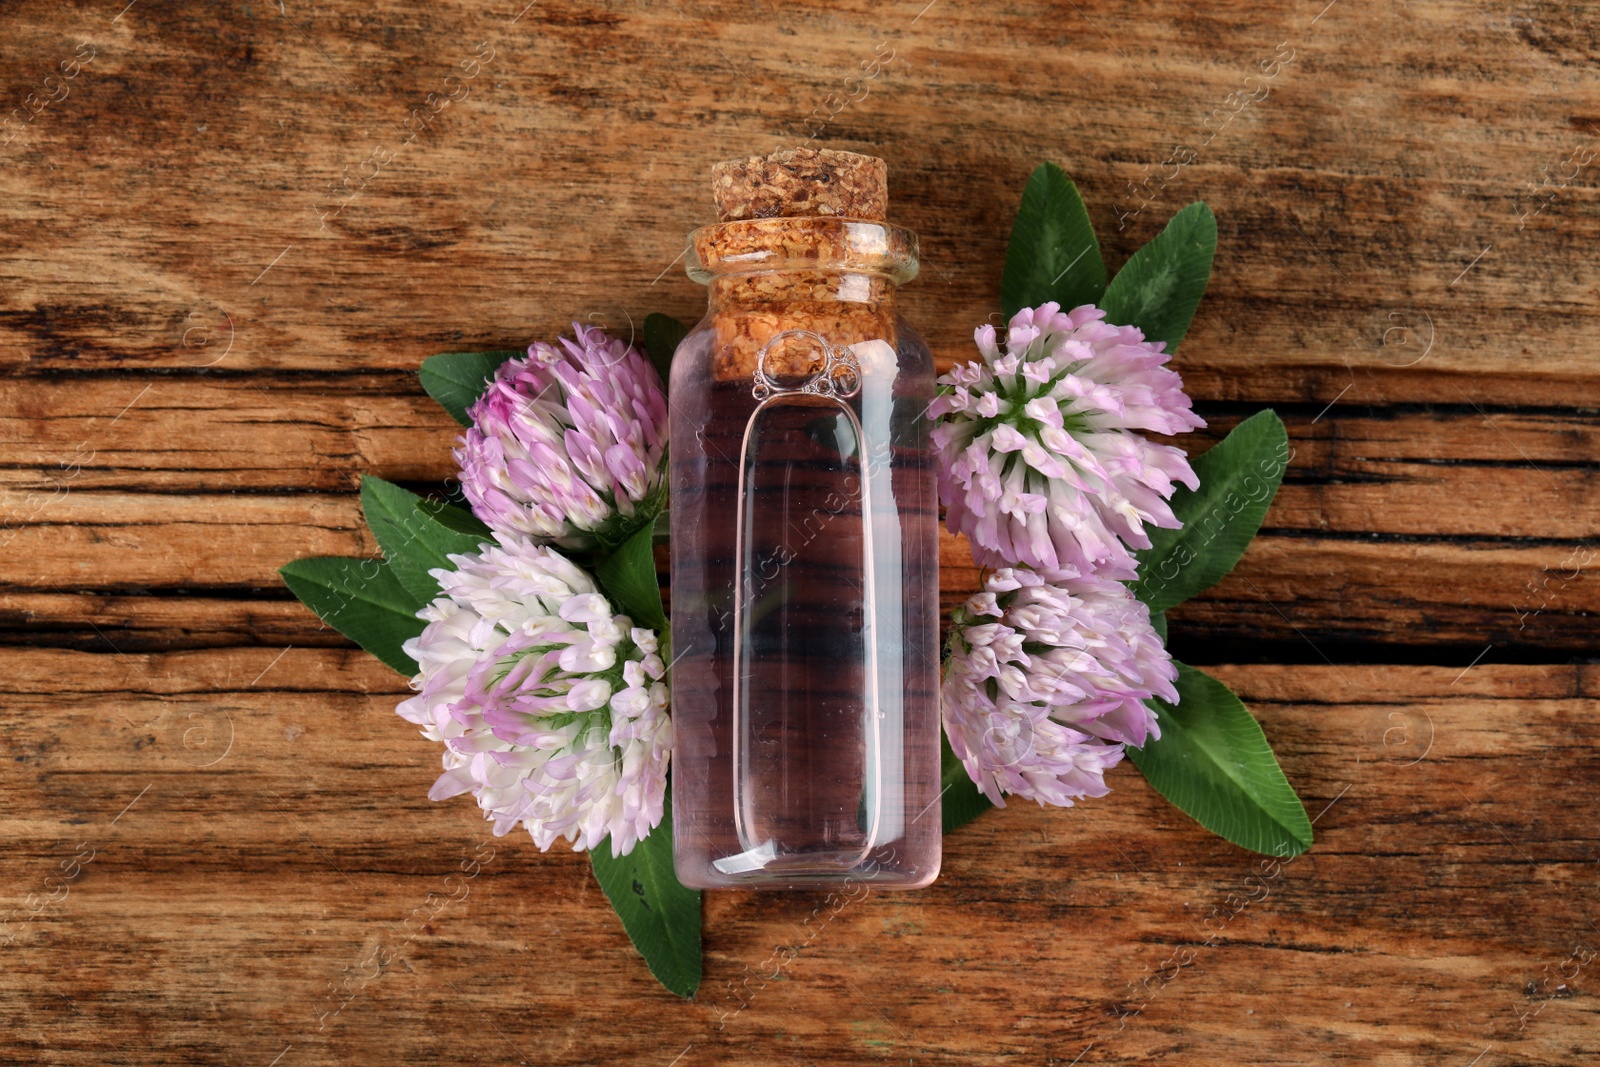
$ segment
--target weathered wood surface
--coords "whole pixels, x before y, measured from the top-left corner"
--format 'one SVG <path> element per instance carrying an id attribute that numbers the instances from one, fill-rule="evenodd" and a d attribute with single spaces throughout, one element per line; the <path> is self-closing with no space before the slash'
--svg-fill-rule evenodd
<path id="1" fill-rule="evenodd" d="M 1596 678 L 1600 509 L 1596 507 L 1600 10 L 1593 5 L 1365 4 L 1017 4 L 455 3 L 331 8 L 288 0 L 180 7 L 141 0 L 72 6 L 29 0 L 0 13 L 0 501 L 0 642 L 5 935 L 0 1063 L 972 1063 L 1577 1064 L 1596 1057 Z M 1197 831 L 1123 767 L 1111 798 L 1067 813 L 1012 806 L 955 835 L 934 890 L 829 908 L 819 896 L 708 896 L 707 980 L 696 1004 L 677 1003 L 647 978 L 578 858 L 503 839 L 464 897 L 430 913 L 487 833 L 468 804 L 426 802 L 437 754 L 391 713 L 400 682 L 289 600 L 273 571 L 294 556 L 373 551 L 354 494 L 361 471 L 427 487 L 448 477 L 452 427 L 412 376 L 425 355 L 554 335 L 574 316 L 624 329 L 652 310 L 695 319 L 702 296 L 675 261 L 689 229 L 710 219 L 709 164 L 805 138 L 808 119 L 827 120 L 821 141 L 889 159 L 896 219 L 922 233 L 925 266 L 905 309 L 948 365 L 995 305 L 1004 241 L 1021 182 L 1040 159 L 1063 163 L 1085 193 L 1113 268 L 1190 199 L 1212 204 L 1222 232 L 1215 281 L 1176 362 L 1216 434 L 1264 403 L 1283 413 L 1296 453 L 1261 538 L 1232 577 L 1173 615 L 1174 647 L 1240 687 L 1320 821 L 1318 849 L 1260 884 L 1250 858 Z M 945 539 L 946 603 L 976 580 L 960 542 Z M 53 876 L 82 843 L 93 855 L 64 895 Z M 893 51 L 865 94 L 846 79 Z M 800 954 L 764 986 L 775 946 Z M 1219 927 L 1213 910 L 1265 893 Z"/>
<path id="2" fill-rule="evenodd" d="M 427 487 L 453 476 L 449 448 L 457 429 L 407 376 L 357 375 L 322 384 L 107 380 L 0 383 L 0 419 L 13 467 L 0 473 L 13 513 L 2 537 L 17 558 L 0 599 L 0 619 L 15 629 L 44 621 L 81 648 L 98 640 L 82 620 L 117 623 L 125 598 L 95 598 L 72 612 L 51 607 L 63 593 L 204 590 L 206 601 L 183 604 L 216 620 L 185 635 L 173 631 L 154 600 L 130 624 L 135 647 L 237 643 L 258 623 L 262 643 L 288 638 L 304 621 L 274 571 L 295 555 L 375 553 L 353 492 L 362 471 Z M 1283 405 L 1295 455 L 1262 537 L 1238 572 L 1210 595 L 1176 614 L 1189 635 L 1220 643 L 1293 638 L 1286 617 L 1314 644 L 1371 642 L 1582 651 L 1600 639 L 1600 591 L 1584 575 L 1600 565 L 1596 477 L 1600 432 L 1585 414 L 1558 410 L 1481 412 L 1471 408 L 1366 408 L 1339 414 Z M 950 540 L 944 577 L 948 601 L 961 597 L 975 579 L 961 546 Z M 1211 405 L 1212 428 L 1186 444 L 1201 449 L 1238 419 L 1230 406 Z"/>
<path id="3" fill-rule="evenodd" d="M 118 656 L 59 651 L 0 651 L 11 697 L 0 720 L 9 765 L 2 878 L 12 912 L 2 1007 L 8 1060 L 72 1063 L 268 1062 L 291 1046 L 281 1063 L 662 1063 L 791 1063 L 1085 1063 L 1444 1064 L 1489 1063 L 1578 1064 L 1600 1053 L 1594 854 L 1600 843 L 1588 801 L 1600 768 L 1600 674 L 1595 667 L 1233 667 L 1219 671 L 1255 708 L 1315 817 L 1315 851 L 1275 871 L 1199 830 L 1150 791 L 1130 766 L 1114 771 L 1112 799 L 1067 811 L 1016 804 L 951 836 L 940 881 L 927 892 L 832 901 L 821 894 L 708 894 L 706 979 L 696 1003 L 680 1002 L 649 980 L 578 856 L 538 853 L 524 837 L 493 839 L 470 801 L 427 802 L 438 753 L 392 714 L 401 680 L 359 652 L 257 649 Z M 51 878 L 64 858 L 93 855 L 63 894 Z M 472 856 L 487 857 L 477 877 L 447 881 Z"/>

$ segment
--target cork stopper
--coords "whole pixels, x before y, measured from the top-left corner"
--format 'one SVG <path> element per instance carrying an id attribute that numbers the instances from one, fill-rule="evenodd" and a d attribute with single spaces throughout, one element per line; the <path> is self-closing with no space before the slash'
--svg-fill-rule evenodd
<path id="1" fill-rule="evenodd" d="M 801 148 L 721 162 L 713 166 L 713 192 L 720 224 L 696 230 L 691 275 L 710 284 L 714 335 L 712 371 L 714 381 L 752 383 L 812 380 L 824 366 L 854 382 L 894 371 L 898 339 L 893 287 L 915 273 L 915 236 L 887 224 L 887 165 L 881 158 L 834 150 Z"/>
<path id="2" fill-rule="evenodd" d="M 881 158 L 837 150 L 801 148 L 777 151 L 766 157 L 756 156 L 723 161 L 713 166 L 713 191 L 720 222 L 757 218 L 833 216 L 882 222 L 887 218 L 887 165 Z"/>

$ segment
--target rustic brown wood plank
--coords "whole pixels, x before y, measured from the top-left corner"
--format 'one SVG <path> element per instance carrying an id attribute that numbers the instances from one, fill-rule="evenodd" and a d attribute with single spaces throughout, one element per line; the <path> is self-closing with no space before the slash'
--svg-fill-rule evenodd
<path id="1" fill-rule="evenodd" d="M 1207 644 L 1207 658 L 1256 657 L 1251 650 L 1268 641 L 1276 654 L 1321 663 L 1324 647 L 1337 662 L 1385 648 L 1425 657 L 1429 647 L 1521 649 L 1522 658 L 1538 648 L 1555 655 L 1586 654 L 1597 642 L 1595 617 L 1600 611 L 1590 574 L 1576 569 L 1588 549 L 1576 544 L 1523 547 L 1369 543 L 1260 537 L 1238 570 L 1211 592 L 1172 611 L 1174 637 L 1189 645 Z M 268 571 L 243 574 L 233 588 L 192 588 L 196 574 L 171 577 L 166 595 L 133 595 L 123 592 L 76 592 L 69 573 L 57 585 L 0 591 L 0 641 L 97 649 L 151 650 L 257 644 L 275 647 L 343 645 L 343 640 L 287 595 Z M 963 547 L 948 538 L 942 576 L 946 609 L 965 598 L 978 580 Z M 353 533 L 326 551 L 368 551 Z M 169 582 L 164 571 L 138 580 Z"/>
<path id="2" fill-rule="evenodd" d="M 0 487 L 10 490 L 51 490 L 64 481 L 72 487 L 217 491 L 226 489 L 343 490 L 364 470 L 397 480 L 444 480 L 455 472 L 448 452 L 460 428 L 420 391 L 413 364 L 406 372 L 312 376 L 251 375 L 227 378 L 188 376 L 43 377 L 17 376 L 0 380 Z M 1556 493 L 1540 507 L 1551 514 L 1560 512 L 1559 494 L 1588 488 L 1579 480 L 1600 466 L 1600 420 L 1592 410 L 1517 410 L 1462 398 L 1446 406 L 1371 406 L 1340 401 L 1332 406 L 1278 403 L 1294 448 L 1290 483 L 1355 481 L 1416 483 L 1470 476 L 1470 472 L 1414 472 L 1409 464 L 1472 464 L 1499 477 L 1499 470 L 1522 471 Z M 1211 428 L 1175 441 L 1193 453 L 1202 451 L 1239 421 L 1238 409 L 1200 402 Z M 1499 491 L 1486 488 L 1471 513 L 1502 520 L 1514 517 L 1480 505 L 1501 500 Z M 1461 495 L 1462 487 L 1450 485 L 1445 495 Z"/>
<path id="3" fill-rule="evenodd" d="M 33 367 L 408 367 L 429 350 L 556 329 L 571 315 L 697 314 L 699 291 L 671 267 L 688 229 L 708 219 L 707 168 L 716 158 L 789 139 L 881 40 L 898 56 L 826 130 L 828 140 L 880 150 L 894 167 L 897 217 L 924 233 L 928 268 L 906 300 L 940 353 L 953 356 L 992 309 L 1005 230 L 1022 178 L 1038 157 L 1058 157 L 1081 183 L 1118 264 L 1181 203 L 1203 197 L 1218 209 L 1225 255 L 1183 360 L 1201 394 L 1225 398 L 1326 400 L 1353 382 L 1349 400 L 1496 398 L 1509 402 L 1594 403 L 1585 347 L 1595 322 L 1593 185 L 1579 158 L 1596 137 L 1591 20 L 1549 10 L 1527 26 L 1438 4 L 1327 13 L 1223 7 L 1198 20 L 1103 4 L 1069 11 L 1033 2 L 1003 10 L 946 2 L 923 18 L 866 4 L 769 16 L 726 1 L 693 10 L 546 4 L 516 23 L 463 4 L 441 4 L 424 15 L 282 12 L 239 6 L 61 23 L 46 4 L 15 14 L 13 97 L 86 37 L 97 51 L 62 101 L 37 116 L 9 146 L 14 228 L 0 274 L 12 299 L 0 345 Z M 412 144 L 401 123 L 484 40 L 495 58 Z M 1419 363 L 1396 355 L 1397 328 L 1426 324 L 1433 343 Z M 1236 111 L 1228 95 L 1261 84 L 1269 95 Z M 1269 81 L 1245 85 L 1262 63 L 1293 54 Z M 90 163 L 58 180 L 49 162 L 70 157 Z M 396 152 L 370 179 L 373 148 Z M 125 206 L 154 199 L 164 210 L 140 213 Z M 1495 92 L 1462 92 L 1461 79 L 1495 87 Z"/>
<path id="4" fill-rule="evenodd" d="M 428 399 L 384 394 L 414 387 L 409 376 L 356 375 L 319 383 L 254 379 L 129 381 L 14 379 L 0 388 L 9 417 L 0 417 L 0 506 L 6 542 L 19 550 L 6 574 L 12 595 L 5 622 L 26 627 L 134 626 L 136 648 L 169 638 L 201 644 L 234 644 L 262 624 L 261 640 L 296 640 L 281 607 L 207 605 L 174 637 L 166 601 L 118 597 L 105 609 L 73 602 L 71 617 L 52 617 L 45 606 L 69 590 L 229 587 L 280 596 L 275 567 L 302 554 L 371 554 L 353 491 L 363 470 L 401 481 L 441 482 L 454 472 L 448 451 L 458 429 Z M 1594 646 L 1600 614 L 1584 579 L 1599 559 L 1594 419 L 1583 412 L 1347 407 L 1285 409 L 1294 454 L 1285 485 L 1267 518 L 1265 537 L 1230 583 L 1178 612 L 1197 640 L 1285 639 L 1287 617 L 1313 641 L 1471 644 L 1483 641 L 1578 650 Z M 959 545 L 946 550 L 947 605 L 962 596 L 975 578 Z M 1198 453 L 1232 427 L 1238 416 L 1225 410 L 1183 444 Z M 204 617 L 221 628 L 206 637 Z"/>
<path id="5" fill-rule="evenodd" d="M 1567 962 L 1568 988 L 1541 985 L 1580 945 L 1595 950 L 1592 864 L 1600 839 L 1576 795 L 1600 770 L 1596 667 L 1332 668 L 1253 666 L 1218 669 L 1253 705 L 1318 820 L 1319 847 L 1270 877 L 1251 879 L 1254 859 L 1203 833 L 1150 792 L 1130 766 L 1113 772 L 1113 797 L 1061 812 L 1018 803 L 952 836 L 939 883 L 922 894 L 873 894 L 834 913 L 821 894 L 708 894 L 707 977 L 696 1003 L 680 1003 L 650 983 L 577 856 L 490 836 L 469 802 L 428 803 L 437 753 L 391 712 L 402 681 L 359 652 L 244 649 L 136 656 L 0 651 L 11 692 L 0 725 L 16 773 L 4 779 L 7 906 L 16 909 L 81 842 L 94 854 L 68 892 L 25 923 L 13 917 L 5 976 L 8 1054 L 50 1048 L 52 1062 L 78 1063 L 106 1052 L 129 1064 L 272 1058 L 290 1044 L 296 1063 L 368 1062 L 384 1057 L 562 1064 L 669 1061 L 689 1046 L 696 1062 L 1071 1062 L 1126 1063 L 1467 1063 L 1486 1046 L 1523 1064 L 1577 1063 L 1596 1052 L 1592 965 Z M 761 982 L 773 945 L 800 947 L 779 981 Z M 493 855 L 474 879 L 445 882 L 466 857 Z M 820 906 L 819 934 L 806 945 L 799 925 Z M 1257 898 L 1224 922 L 1228 897 Z"/>
<path id="6" fill-rule="evenodd" d="M 1596 645 L 1592 546 L 1587 543 L 1547 546 L 1435 546 L 1422 543 L 1391 545 L 1345 541 L 1284 543 L 1275 538 L 1259 538 L 1240 567 L 1205 595 L 1172 610 L 1174 635 L 1235 646 L 1246 656 L 1251 643 L 1266 640 L 1304 646 L 1313 663 L 1325 657 L 1316 650 L 1326 642 L 1420 649 L 1430 645 L 1449 645 L 1487 652 L 1489 647 L 1543 651 L 1548 658 L 1591 655 Z M 1363 658 L 1361 652 L 1341 651 L 1333 659 Z M 1577 566 L 1586 559 L 1592 567 L 1587 573 Z M 1334 618 L 1351 620 L 1348 624 L 1326 622 Z"/>
<path id="7" fill-rule="evenodd" d="M 171 640 L 183 645 L 228 643 L 240 631 L 262 626 L 258 640 L 298 643 L 325 632 L 311 613 L 262 608 L 258 596 L 285 597 L 276 569 L 289 559 L 312 555 L 375 555 L 378 551 L 351 495 L 112 494 L 80 490 L 61 495 L 35 522 L 6 530 L 10 587 L 0 602 L 0 630 L 40 633 L 45 629 L 128 624 L 135 648 Z M 1259 536 L 1234 574 L 1210 592 L 1174 611 L 1195 640 L 1375 642 L 1399 646 L 1504 644 L 1578 651 L 1592 648 L 1600 634 L 1600 594 L 1591 578 L 1600 553 L 1589 537 L 1522 542 L 1501 537 L 1466 540 L 1431 537 L 1321 536 L 1312 530 L 1303 536 L 1287 531 Z M 964 542 L 943 533 L 941 583 L 947 608 L 965 597 L 978 579 Z M 251 598 L 236 604 L 206 604 L 183 627 L 182 608 L 166 600 L 128 597 L 122 591 L 133 587 L 227 599 L 231 591 Z M 1587 532 L 1578 515 L 1569 534 Z M 1346 510 L 1352 520 L 1361 514 L 1353 503 Z M 1455 504 L 1443 490 L 1436 499 Z"/>
<path id="8" fill-rule="evenodd" d="M 346 640 L 334 630 L 311 623 L 302 605 L 292 599 L 252 600 L 224 596 L 30 592 L 0 592 L 0 633 L 8 644 L 31 646 L 41 645 L 96 650 L 145 651 L 192 647 L 243 646 L 346 646 Z"/>
<path id="9" fill-rule="evenodd" d="M 58 378 L 14 377 L 0 381 L 0 487 L 49 493 L 59 487 L 219 491 L 236 489 L 292 491 L 350 489 L 365 469 L 399 480 L 442 480 L 453 471 L 449 451 L 460 428 L 418 386 L 413 375 L 348 375 L 327 382 L 279 380 L 269 375 L 228 378 L 189 376 Z M 13 512 L 24 504 L 10 501 Z"/>
<path id="10" fill-rule="evenodd" d="M 1272 531 L 1574 541 L 1600 536 L 1600 523 L 1593 506 L 1600 480 L 1600 465 L 1561 469 L 1529 461 L 1423 462 L 1333 459 L 1325 472 L 1291 470 L 1266 523 Z M 253 504 L 222 489 L 204 468 L 152 472 L 146 477 L 125 467 L 89 471 L 102 457 L 88 452 L 64 455 L 65 468 L 35 468 L 21 473 L 7 472 L 16 484 L 0 488 L 0 510 L 8 536 L 21 537 L 31 528 L 83 525 L 98 516 L 112 526 L 211 521 L 221 501 L 237 501 L 240 524 L 262 521 L 292 522 L 298 512 L 311 525 L 322 525 L 327 505 L 347 510 L 349 524 L 360 524 L 356 490 L 362 472 L 401 481 L 440 482 L 455 478 L 449 434 L 430 433 L 426 452 L 411 452 L 409 460 L 355 470 L 322 454 L 313 468 L 225 471 L 229 479 L 287 481 L 299 475 L 326 485 L 276 486 L 277 494 L 252 493 Z M 349 490 L 346 496 L 327 496 L 326 488 Z M 250 454 L 242 448 L 238 462 Z"/>

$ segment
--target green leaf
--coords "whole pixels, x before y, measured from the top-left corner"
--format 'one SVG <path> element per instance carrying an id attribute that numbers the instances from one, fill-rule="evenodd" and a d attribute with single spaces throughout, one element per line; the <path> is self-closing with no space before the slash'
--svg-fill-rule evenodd
<path id="1" fill-rule="evenodd" d="M 954 754 L 946 737 L 941 734 L 941 795 L 943 832 L 947 834 L 973 820 L 994 805 L 980 792 L 961 762 Z"/>
<path id="2" fill-rule="evenodd" d="M 1158 712 L 1161 737 L 1140 749 L 1128 745 L 1127 754 L 1157 791 L 1208 829 L 1243 848 L 1280 857 L 1298 855 L 1312 846 L 1313 832 L 1306 811 L 1284 775 L 1258 723 L 1229 687 L 1202 672 L 1178 663 L 1180 701 L 1175 707 L 1155 698 L 1148 703 Z"/>
<path id="3" fill-rule="evenodd" d="M 437 401 L 463 426 L 472 425 L 466 411 L 482 394 L 488 381 L 506 360 L 526 355 L 522 350 L 497 350 L 482 352 L 438 354 L 424 360 L 418 373 L 424 390 Z"/>
<path id="4" fill-rule="evenodd" d="M 476 538 L 481 542 L 494 540 L 493 534 L 489 527 L 474 516 L 466 507 L 443 500 L 419 498 L 419 508 L 448 530 Z"/>
<path id="5" fill-rule="evenodd" d="M 1166 352 L 1174 352 L 1187 331 L 1208 281 L 1217 241 L 1216 219 L 1207 204 L 1195 202 L 1177 213 L 1160 234 L 1138 250 L 1106 288 L 1102 305 L 1108 322 L 1139 327 L 1148 341 L 1166 341 Z"/>
<path id="6" fill-rule="evenodd" d="M 1147 528 L 1152 546 L 1136 553 L 1139 577 L 1132 590 L 1154 612 L 1163 612 L 1217 583 L 1234 568 L 1258 530 L 1282 480 L 1290 453 L 1286 431 L 1278 416 L 1268 408 L 1240 424 L 1221 442 L 1191 462 L 1199 481 L 1198 491 L 1180 487 L 1170 501 L 1175 515 L 1183 524 L 1181 529 Z"/>
<path id="7" fill-rule="evenodd" d="M 664 388 L 668 385 L 672 358 L 678 346 L 687 334 L 687 329 L 675 317 L 653 312 L 647 316 L 643 325 L 644 346 L 651 362 L 658 372 Z"/>
<path id="8" fill-rule="evenodd" d="M 481 533 L 466 533 L 454 528 L 440 517 L 449 513 L 449 523 L 469 527 L 476 519 L 452 506 L 432 502 L 380 478 L 367 475 L 362 477 L 360 494 L 364 516 L 383 552 L 387 563 L 395 577 L 408 592 L 427 601 L 439 595 L 439 584 L 428 571 L 435 568 L 456 569 L 448 555 L 475 552 L 492 537 L 485 527 Z"/>
<path id="9" fill-rule="evenodd" d="M 664 820 L 625 857 L 613 857 L 608 841 L 589 851 L 595 877 L 622 922 L 625 931 L 655 977 L 670 991 L 685 998 L 694 995 L 702 975 L 700 893 L 682 886 L 674 871 L 669 787 Z"/>
<path id="10" fill-rule="evenodd" d="M 1164 612 L 1154 611 L 1151 614 L 1151 623 L 1153 628 L 1164 644 L 1167 639 L 1168 629 L 1166 616 Z"/>
<path id="11" fill-rule="evenodd" d="M 322 619 L 400 673 L 409 677 L 417 672 L 417 664 L 402 650 L 403 642 L 420 634 L 426 624 L 415 615 L 428 601 L 408 591 L 382 560 L 341 557 L 315 557 L 292 561 L 278 570 L 289 589 Z"/>
<path id="12" fill-rule="evenodd" d="M 652 523 L 641 528 L 599 564 L 595 572 L 600 587 L 618 610 L 630 616 L 636 625 L 664 632 L 667 626 L 652 548 L 654 539 Z"/>
<path id="13" fill-rule="evenodd" d="M 1001 306 L 1008 319 L 1022 308 L 1053 301 L 1068 309 L 1087 303 L 1099 303 L 1106 286 L 1106 272 L 1095 233 L 1082 198 L 1060 167 L 1046 162 L 1034 170 L 1024 190 L 1009 241 L 1001 286 Z"/>

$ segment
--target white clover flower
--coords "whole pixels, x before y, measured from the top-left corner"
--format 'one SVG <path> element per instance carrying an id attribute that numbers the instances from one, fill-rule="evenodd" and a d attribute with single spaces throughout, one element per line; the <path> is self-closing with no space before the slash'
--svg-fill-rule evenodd
<path id="1" fill-rule="evenodd" d="M 589 575 L 554 550 L 504 532 L 477 553 L 450 556 L 457 570 L 433 570 L 444 594 L 418 613 L 429 625 L 404 647 L 421 668 L 411 685 L 419 694 L 397 706 L 401 717 L 422 727 L 423 736 L 444 743 L 443 772 L 429 794 L 436 801 L 470 791 L 499 835 L 523 824 L 542 850 L 564 837 L 578 850 L 594 848 L 609 835 L 613 854 L 624 855 L 661 821 L 672 734 L 666 673 L 653 630 L 633 626 L 628 616 L 616 615 Z"/>

